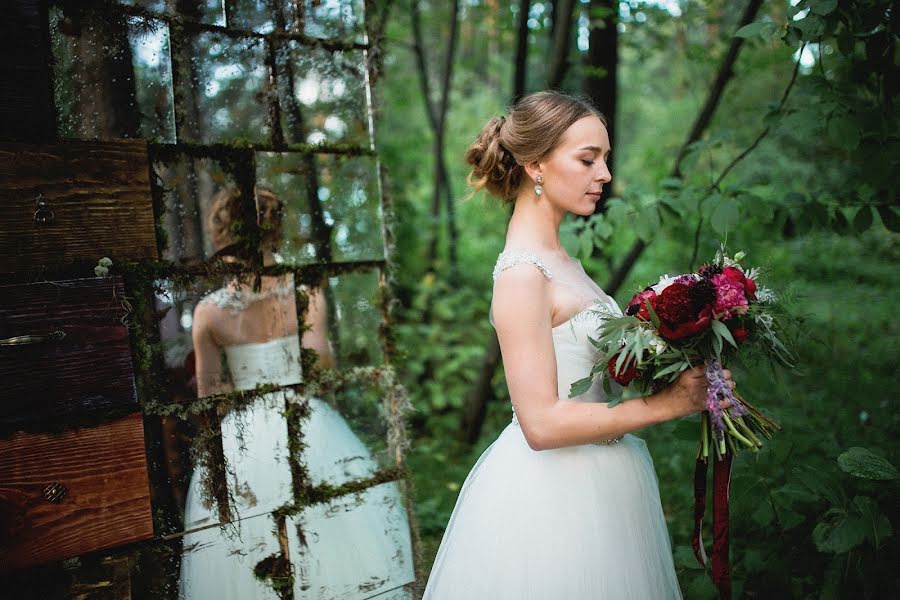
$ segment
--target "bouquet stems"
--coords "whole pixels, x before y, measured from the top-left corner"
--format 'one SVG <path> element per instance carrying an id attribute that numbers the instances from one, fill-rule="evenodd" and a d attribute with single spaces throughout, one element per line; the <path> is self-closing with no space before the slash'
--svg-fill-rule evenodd
<path id="1" fill-rule="evenodd" d="M 707 361 L 706 372 L 708 382 L 707 401 L 707 411 L 702 412 L 699 456 L 704 460 L 708 458 L 711 445 L 717 460 L 721 459 L 730 451 L 733 455 L 741 448 L 748 448 L 757 452 L 762 446 L 762 438 L 769 439 L 780 427 L 731 389 L 725 380 L 721 365 L 717 360 Z"/>

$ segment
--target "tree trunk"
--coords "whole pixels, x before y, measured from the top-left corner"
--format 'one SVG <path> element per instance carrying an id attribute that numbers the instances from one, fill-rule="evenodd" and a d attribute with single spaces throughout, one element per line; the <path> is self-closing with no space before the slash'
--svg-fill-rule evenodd
<path id="1" fill-rule="evenodd" d="M 570 65 L 569 56 L 571 49 L 572 28 L 575 0 L 557 0 L 553 15 L 554 23 L 552 31 L 552 43 L 547 80 L 548 88 L 555 89 L 560 87 Z"/>
<path id="2" fill-rule="evenodd" d="M 528 17 L 531 5 L 531 0 L 520 0 L 518 17 L 517 36 L 513 85 L 512 102 L 515 103 L 525 94 L 527 83 L 526 79 L 527 71 L 528 43 Z"/>
<path id="3" fill-rule="evenodd" d="M 431 208 L 432 225 L 426 258 L 427 270 L 433 272 L 436 268 L 438 249 L 441 200 L 443 194 L 448 210 L 448 233 L 451 241 L 450 252 L 451 274 L 456 274 L 456 240 L 455 215 L 452 208 L 453 200 L 448 173 L 445 162 L 443 149 L 446 114 L 448 109 L 450 86 L 452 79 L 452 70 L 458 36 L 458 25 L 459 1 L 455 0 L 452 5 L 449 41 L 443 67 L 440 94 L 435 105 L 431 98 L 431 87 L 429 82 L 427 58 L 425 54 L 418 0 L 411 0 L 411 15 L 413 34 L 413 47 L 419 72 L 420 87 L 426 106 L 426 112 L 433 131 L 433 153 L 435 164 L 435 172 Z"/>
<path id="4" fill-rule="evenodd" d="M 589 37 L 589 47 L 586 59 L 588 72 L 584 80 L 583 91 L 597 108 L 607 117 L 607 129 L 611 146 L 615 147 L 617 92 L 618 2 L 614 0 L 591 0 L 589 7 L 590 30 Z M 601 212 L 612 191 L 612 185 L 605 185 L 601 199 L 595 207 L 595 213 Z M 608 162 L 609 171 L 614 172 L 614 154 Z M 596 13 L 602 14 L 602 20 Z"/>
<path id="5" fill-rule="evenodd" d="M 183 160 L 176 163 L 174 167 L 177 171 L 175 178 L 178 203 L 164 214 L 165 225 L 170 237 L 169 251 L 176 262 L 183 257 L 200 257 L 204 256 L 202 219 L 195 216 L 202 214 L 196 163 L 196 159 L 185 156 Z M 200 108 L 197 93 L 201 88 L 194 58 L 196 53 L 193 38 L 174 35 L 170 39 L 176 136 L 178 142 L 196 142 L 202 139 Z M 200 0 L 170 0 L 167 8 L 187 19 L 201 20 Z"/>
<path id="6" fill-rule="evenodd" d="M 492 379 L 501 360 L 501 352 L 496 332 L 492 327 L 490 331 L 486 350 L 476 379 L 464 400 L 460 417 L 460 438 L 470 444 L 474 444 L 480 435 L 485 420 L 487 404 L 494 398 Z M 531 0 L 521 0 L 520 5 L 513 83 L 512 102 L 518 101 L 526 92 L 526 79 L 528 52 L 528 30 L 527 23 Z"/>

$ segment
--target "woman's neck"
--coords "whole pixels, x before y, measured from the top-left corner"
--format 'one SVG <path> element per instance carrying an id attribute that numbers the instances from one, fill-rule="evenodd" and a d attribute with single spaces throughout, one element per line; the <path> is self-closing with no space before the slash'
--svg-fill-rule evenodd
<path id="1" fill-rule="evenodd" d="M 507 246 L 521 247 L 536 250 L 542 250 L 549 253 L 565 255 L 560 242 L 559 233 L 560 224 L 565 215 L 565 211 L 561 212 L 545 199 L 538 199 L 528 190 L 521 190 L 516 200 L 512 216 L 509 222 L 506 238 Z"/>

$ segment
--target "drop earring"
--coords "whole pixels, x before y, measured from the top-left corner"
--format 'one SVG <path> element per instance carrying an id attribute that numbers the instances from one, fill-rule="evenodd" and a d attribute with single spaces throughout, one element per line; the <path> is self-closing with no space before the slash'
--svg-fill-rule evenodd
<path id="1" fill-rule="evenodd" d="M 536 184 L 534 187 L 534 191 L 535 195 L 539 197 L 542 195 L 543 191 L 542 187 L 543 179 L 541 175 L 538 175 L 536 179 Z"/>

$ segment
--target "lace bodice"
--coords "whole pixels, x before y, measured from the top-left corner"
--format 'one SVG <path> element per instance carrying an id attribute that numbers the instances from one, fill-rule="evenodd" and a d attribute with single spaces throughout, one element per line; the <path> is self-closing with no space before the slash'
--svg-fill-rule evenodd
<path id="1" fill-rule="evenodd" d="M 604 319 L 623 314 L 617 303 L 608 296 L 596 299 L 566 321 L 552 328 L 552 336 L 557 367 L 558 398 L 569 399 L 570 384 L 588 375 L 599 357 L 599 352 L 590 342 L 587 336 L 595 336 L 599 327 Z M 525 252 L 501 253 L 494 270 L 495 282 L 503 271 L 517 264 L 526 263 L 537 267 L 549 279 L 553 278 L 550 270 L 542 259 L 534 253 Z M 606 396 L 601 385 L 594 385 L 585 393 L 571 398 L 571 400 L 591 402 L 606 402 Z M 513 424 L 518 423 L 513 409 Z"/>

